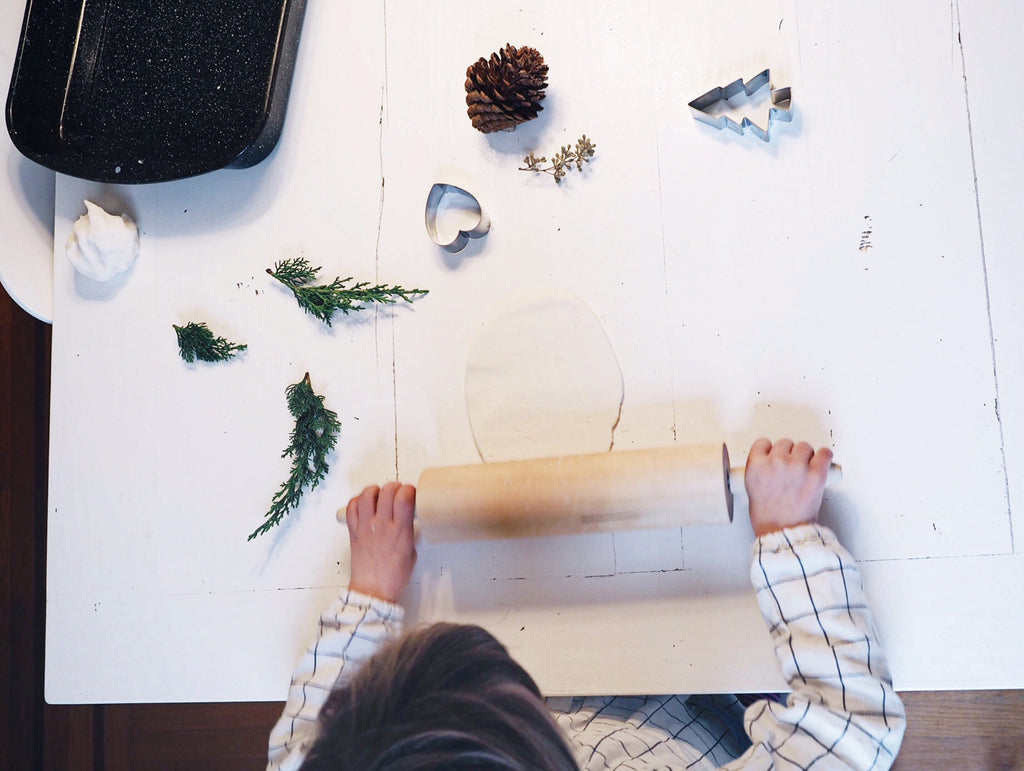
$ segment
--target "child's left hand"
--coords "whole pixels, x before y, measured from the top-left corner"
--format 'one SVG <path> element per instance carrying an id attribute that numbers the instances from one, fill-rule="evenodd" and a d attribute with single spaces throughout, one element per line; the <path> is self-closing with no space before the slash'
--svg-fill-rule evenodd
<path id="1" fill-rule="evenodd" d="M 350 589 L 394 603 L 399 601 L 408 584 L 417 558 L 413 522 L 416 492 L 414 486 L 389 483 L 382 489 L 376 486 L 367 487 L 360 494 L 349 501 L 345 514 L 351 545 L 351 568 Z"/>

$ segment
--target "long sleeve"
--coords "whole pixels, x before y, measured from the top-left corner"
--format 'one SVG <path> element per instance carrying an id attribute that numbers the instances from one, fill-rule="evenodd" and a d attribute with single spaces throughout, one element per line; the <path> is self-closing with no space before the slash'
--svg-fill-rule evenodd
<path id="1" fill-rule="evenodd" d="M 904 706 L 894 691 L 889 670 L 876 633 L 856 563 L 830 530 L 820 525 L 805 525 L 762 536 L 755 545 L 751 577 L 784 674 L 793 691 L 784 705 L 760 700 L 746 710 L 743 724 L 754 745 L 744 755 L 723 767 L 729 771 L 760 769 L 888 769 L 895 760 L 905 729 Z"/>
<path id="2" fill-rule="evenodd" d="M 384 642 L 400 635 L 403 610 L 400 606 L 356 592 L 345 589 L 321 616 L 316 637 L 301 658 L 294 671 L 285 708 L 270 735 L 267 771 L 289 771 L 300 767 L 316 738 L 318 714 L 332 689 L 347 682 Z"/>

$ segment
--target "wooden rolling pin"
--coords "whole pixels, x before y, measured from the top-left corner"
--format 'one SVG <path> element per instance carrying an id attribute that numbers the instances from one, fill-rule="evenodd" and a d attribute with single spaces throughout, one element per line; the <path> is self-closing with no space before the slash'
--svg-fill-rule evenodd
<path id="1" fill-rule="evenodd" d="M 688 525 L 728 524 L 733 518 L 734 497 L 746 497 L 742 468 L 730 468 L 728 449 L 722 444 L 605 453 L 425 469 L 417 482 L 417 513 L 421 532 L 430 542 L 442 542 L 600 532 Z M 841 479 L 841 467 L 833 465 L 828 480 Z"/>

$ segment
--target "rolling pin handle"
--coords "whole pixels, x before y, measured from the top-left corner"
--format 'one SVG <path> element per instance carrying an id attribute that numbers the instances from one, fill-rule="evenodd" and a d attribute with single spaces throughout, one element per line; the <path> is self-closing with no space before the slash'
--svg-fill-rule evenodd
<path id="1" fill-rule="evenodd" d="M 747 495 L 744 482 L 745 467 L 735 467 L 728 470 L 728 484 L 731 494 L 746 499 Z M 828 471 L 826 481 L 826 487 L 842 481 L 843 477 L 843 472 L 841 464 L 831 463 Z"/>

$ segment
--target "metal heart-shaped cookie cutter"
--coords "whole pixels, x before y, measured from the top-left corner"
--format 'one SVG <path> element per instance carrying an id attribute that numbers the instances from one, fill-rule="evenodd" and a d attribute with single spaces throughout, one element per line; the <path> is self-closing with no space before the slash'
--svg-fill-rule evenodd
<path id="1" fill-rule="evenodd" d="M 434 183 L 428 195 L 425 211 L 425 223 L 428 234 L 435 243 L 450 253 L 457 253 L 464 249 L 470 240 L 485 236 L 490 228 L 490 221 L 474 195 L 459 187 L 445 183 Z M 453 240 L 446 242 L 439 239 L 437 228 L 439 214 L 445 201 L 449 197 L 463 198 L 468 204 L 464 209 L 477 217 L 476 222 L 470 230 L 459 230 Z"/>
<path id="2" fill-rule="evenodd" d="M 792 115 L 791 87 L 772 89 L 770 79 L 770 69 L 765 69 L 746 83 L 740 78 L 724 86 L 716 87 L 695 99 L 688 104 L 695 119 L 718 129 L 729 128 L 742 135 L 748 126 L 753 133 L 765 142 L 769 141 L 772 124 L 776 121 L 790 122 Z M 712 115 L 707 111 L 720 101 L 727 101 L 743 92 L 748 98 L 765 86 L 769 87 L 772 106 L 769 110 L 767 126 L 763 129 L 756 123 L 745 117 L 740 124 L 725 115 Z"/>

